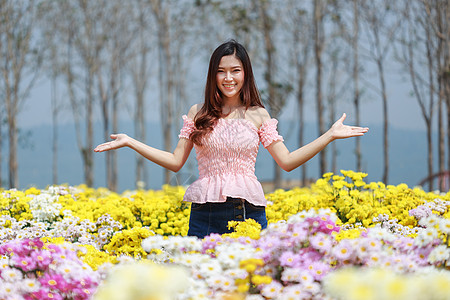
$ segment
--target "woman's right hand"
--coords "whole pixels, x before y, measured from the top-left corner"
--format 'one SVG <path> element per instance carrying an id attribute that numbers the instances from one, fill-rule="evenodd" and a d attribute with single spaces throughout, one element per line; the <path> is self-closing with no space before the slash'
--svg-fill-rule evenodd
<path id="1" fill-rule="evenodd" d="M 117 149 L 120 148 L 127 146 L 130 139 L 126 134 L 111 134 L 110 137 L 114 140 L 109 142 L 107 142 L 99 145 L 93 150 L 96 152 L 100 152 Z"/>

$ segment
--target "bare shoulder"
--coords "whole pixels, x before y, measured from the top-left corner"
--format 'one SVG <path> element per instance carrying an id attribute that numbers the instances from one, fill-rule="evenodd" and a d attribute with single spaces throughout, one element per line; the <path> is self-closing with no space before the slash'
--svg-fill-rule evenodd
<path id="1" fill-rule="evenodd" d="M 187 116 L 189 116 L 187 117 L 193 120 L 197 114 L 198 112 L 201 108 L 201 104 L 194 104 L 190 109 Z"/>
<path id="2" fill-rule="evenodd" d="M 255 125 L 258 129 L 263 123 L 271 118 L 270 115 L 265 108 L 256 106 L 253 106 L 248 109 L 246 113 L 246 119 L 250 120 L 251 122 L 255 124 Z"/>

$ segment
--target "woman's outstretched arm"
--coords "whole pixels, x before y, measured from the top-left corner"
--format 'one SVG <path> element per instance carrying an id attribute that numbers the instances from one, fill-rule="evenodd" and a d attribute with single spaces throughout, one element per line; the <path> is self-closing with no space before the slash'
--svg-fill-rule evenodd
<path id="1" fill-rule="evenodd" d="M 96 152 L 100 152 L 118 149 L 124 147 L 128 147 L 132 149 L 149 160 L 165 168 L 175 172 L 180 170 L 188 158 L 194 144 L 189 140 L 182 138 L 180 138 L 176 147 L 173 153 L 154 148 L 132 138 L 125 134 L 112 134 L 111 137 L 114 140 L 99 145 L 93 150 Z"/>
<path id="2" fill-rule="evenodd" d="M 360 127 L 344 125 L 343 123 L 346 117 L 345 112 L 340 119 L 336 121 L 330 129 L 318 138 L 312 142 L 292 152 L 290 152 L 282 141 L 277 141 L 268 146 L 267 148 L 269 152 L 281 168 L 286 171 L 291 171 L 298 167 L 312 158 L 323 149 L 331 142 L 337 139 L 342 139 L 352 137 L 363 136 L 369 129 L 366 127 Z"/>

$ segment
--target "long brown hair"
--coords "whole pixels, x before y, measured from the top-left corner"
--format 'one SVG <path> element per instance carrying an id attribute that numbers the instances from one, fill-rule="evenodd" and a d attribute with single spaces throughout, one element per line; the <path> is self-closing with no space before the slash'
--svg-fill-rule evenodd
<path id="1" fill-rule="evenodd" d="M 234 40 L 229 40 L 215 49 L 211 56 L 209 66 L 205 90 L 205 99 L 203 105 L 196 115 L 194 120 L 196 129 L 190 134 L 190 138 L 196 145 L 202 145 L 202 141 L 203 137 L 212 131 L 218 120 L 223 116 L 222 111 L 223 100 L 222 95 L 217 86 L 216 76 L 222 56 L 234 55 L 241 61 L 245 78 L 240 94 L 240 98 L 246 109 L 253 106 L 264 107 L 255 82 L 250 59 L 246 50 L 241 44 Z"/>

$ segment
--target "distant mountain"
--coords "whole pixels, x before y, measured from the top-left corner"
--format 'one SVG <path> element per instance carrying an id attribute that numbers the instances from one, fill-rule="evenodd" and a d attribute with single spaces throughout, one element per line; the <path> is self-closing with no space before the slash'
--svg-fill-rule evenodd
<path id="1" fill-rule="evenodd" d="M 389 184 L 407 183 L 411 188 L 427 176 L 426 154 L 426 135 L 425 131 L 390 128 L 390 169 Z M 51 127 L 47 125 L 26 129 L 30 134 L 26 140 L 25 147 L 19 150 L 19 178 L 20 188 L 35 186 L 39 188 L 44 188 L 52 182 L 52 154 Z M 83 173 L 81 157 L 76 143 L 74 125 L 68 124 L 59 127 L 58 171 L 59 183 L 67 183 L 71 185 L 77 185 L 83 183 Z M 363 171 L 369 174 L 367 181 L 380 181 L 382 176 L 383 156 L 382 143 L 383 139 L 381 126 L 369 126 L 370 130 L 368 134 L 360 139 L 363 153 Z M 118 153 L 119 159 L 119 191 L 135 188 L 135 153 L 129 149 L 119 149 Z M 355 160 L 354 151 L 355 139 L 335 141 L 338 149 L 338 169 L 355 169 Z M 274 162 L 269 153 L 261 145 L 256 165 L 256 175 L 260 181 L 271 181 L 273 177 L 273 170 Z M 189 185 L 198 175 L 194 151 L 187 163 L 178 174 L 173 173 L 172 184 Z M 297 147 L 298 126 L 292 122 L 280 121 L 279 126 L 280 133 L 284 136 L 287 147 L 292 150 Z M 95 187 L 105 186 L 105 155 L 101 153 L 94 153 Z M 159 189 L 162 184 L 163 169 L 155 164 L 148 162 L 149 181 L 146 188 Z M 148 135 L 147 143 L 158 148 L 162 147 L 161 131 L 159 123 L 148 123 L 147 131 Z M 315 179 L 319 177 L 317 156 L 307 163 L 308 177 Z M 312 124 L 307 124 L 305 141 L 310 142 L 317 136 L 317 131 Z M 283 179 L 300 179 L 300 168 L 289 173 L 282 172 Z M 124 122 L 120 124 L 121 131 L 133 136 L 133 127 L 131 122 Z M 95 124 L 95 145 L 103 142 L 100 124 Z M 3 174 L 7 174 L 6 166 L 4 162 Z M 331 145 L 327 147 L 329 156 L 331 151 Z M 174 132 L 174 147 L 176 142 Z"/>

